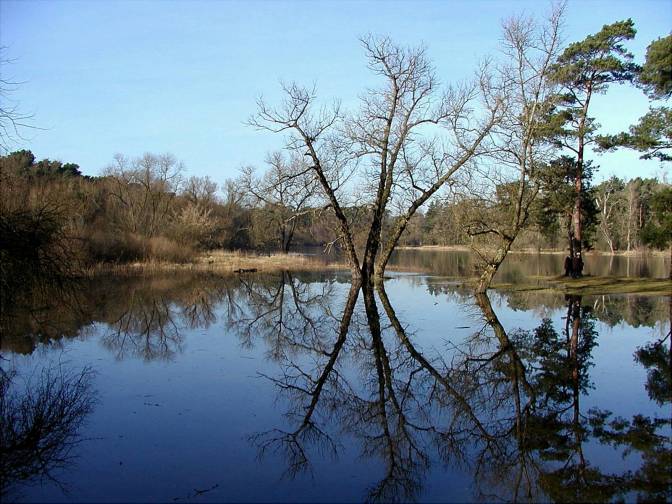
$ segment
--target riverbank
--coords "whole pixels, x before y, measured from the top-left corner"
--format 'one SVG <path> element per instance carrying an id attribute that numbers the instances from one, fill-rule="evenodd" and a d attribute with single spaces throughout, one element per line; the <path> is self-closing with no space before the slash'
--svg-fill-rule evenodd
<path id="1" fill-rule="evenodd" d="M 608 256 L 628 256 L 632 257 L 649 256 L 669 256 L 669 250 L 643 249 L 639 249 L 628 251 L 617 251 L 613 253 L 606 251 L 590 250 L 583 253 L 587 255 Z M 440 245 L 422 245 L 420 246 L 400 246 L 395 249 L 397 250 L 432 251 L 463 252 L 472 252 L 471 247 L 464 245 L 450 245 L 446 246 Z M 509 254 L 534 255 L 566 255 L 567 251 L 563 249 L 517 249 L 509 251 Z"/>
<path id="2" fill-rule="evenodd" d="M 232 251 L 214 251 L 199 255 L 192 262 L 182 263 L 161 262 L 155 261 L 120 264 L 100 264 L 88 269 L 85 274 L 93 276 L 99 274 L 149 274 L 175 271 L 220 273 L 224 274 L 233 273 L 288 271 L 308 271 L 348 269 L 344 263 L 327 263 L 312 256 L 292 253 L 286 254 L 277 253 L 273 254 L 258 254 L 250 252 Z"/>
<path id="3" fill-rule="evenodd" d="M 87 276 L 95 276 L 101 274 L 124 275 L 144 275 L 163 274 L 172 272 L 221 274 L 226 275 L 241 273 L 270 273 L 282 271 L 327 271 L 348 270 L 347 265 L 343 262 L 327 262 L 317 256 L 298 254 L 259 254 L 236 251 L 217 251 L 199 255 L 193 262 L 187 263 L 150 262 L 123 264 L 124 265 L 104 264 L 90 269 L 86 272 Z M 491 289 L 509 291 L 549 291 L 575 295 L 628 294 L 672 295 L 672 281 L 665 279 L 611 276 L 588 276 L 578 279 L 573 279 L 561 276 L 533 276 L 522 282 L 511 283 L 494 282 Z M 477 277 L 461 278 L 452 279 L 470 287 L 476 285 Z M 388 270 L 408 272 L 413 269 L 391 264 Z M 414 269 L 417 274 L 432 274 L 425 269 Z"/>
<path id="4" fill-rule="evenodd" d="M 561 276 L 559 277 L 537 277 L 530 280 L 537 282 L 525 284 L 497 283 L 492 284 L 492 289 L 522 292 L 533 291 L 545 291 L 560 292 L 570 295 L 581 295 L 635 294 L 646 295 L 672 295 L 672 281 L 668 279 L 660 279 L 606 276 L 596 277 L 587 276 L 582 278 L 574 279 Z"/>

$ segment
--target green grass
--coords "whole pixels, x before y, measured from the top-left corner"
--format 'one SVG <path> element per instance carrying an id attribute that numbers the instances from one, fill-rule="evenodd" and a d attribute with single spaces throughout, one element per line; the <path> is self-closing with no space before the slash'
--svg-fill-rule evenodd
<path id="1" fill-rule="evenodd" d="M 588 276 L 576 279 L 561 277 L 535 277 L 535 284 L 515 284 L 493 283 L 492 289 L 519 291 L 553 291 L 576 295 L 617 294 L 633 293 L 645 295 L 651 295 L 672 294 L 672 282 L 668 279 L 655 279 L 605 276 L 597 277 Z"/>

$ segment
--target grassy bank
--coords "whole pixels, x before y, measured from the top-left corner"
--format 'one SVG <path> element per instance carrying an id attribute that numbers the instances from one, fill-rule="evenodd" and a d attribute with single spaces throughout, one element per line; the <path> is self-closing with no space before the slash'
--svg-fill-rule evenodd
<path id="1" fill-rule="evenodd" d="M 588 276 L 577 279 L 561 277 L 537 277 L 532 279 L 537 283 L 523 284 L 514 284 L 496 283 L 492 285 L 493 289 L 516 291 L 549 291 L 560 292 L 570 295 L 595 295 L 618 294 L 665 295 L 672 295 L 672 282 L 668 279 L 635 278 L 629 277 L 592 277 Z"/>
<path id="2" fill-rule="evenodd" d="M 99 264 L 87 270 L 87 275 L 95 275 L 100 273 L 127 274 L 145 273 L 149 274 L 174 271 L 187 271 L 217 273 L 256 272 L 291 271 L 307 271 L 345 269 L 348 267 L 343 263 L 332 263 L 328 264 L 312 256 L 297 254 L 258 254 L 249 252 L 233 251 L 214 251 L 197 256 L 194 261 L 185 263 L 178 263 L 151 261 L 120 264 Z"/>
<path id="3" fill-rule="evenodd" d="M 617 251 L 613 253 L 606 251 L 591 250 L 585 252 L 585 254 L 603 256 L 644 256 L 648 255 L 655 256 L 669 256 L 669 250 L 645 249 L 638 249 L 629 251 Z M 422 245 L 420 246 L 398 246 L 397 250 L 435 251 L 470 252 L 473 250 L 468 246 L 464 245 L 450 245 L 446 246 L 438 245 Z M 567 249 L 537 249 L 529 248 L 527 249 L 515 249 L 510 251 L 509 254 L 530 254 L 535 255 L 539 254 L 560 255 L 567 255 Z"/>
<path id="4" fill-rule="evenodd" d="M 296 254 L 259 254 L 237 251 L 217 251 L 200 255 L 192 262 L 182 264 L 166 262 L 140 262 L 124 264 L 101 264 L 87 270 L 87 275 L 108 274 L 130 275 L 141 274 L 158 274 L 175 271 L 184 272 L 201 272 L 219 274 L 286 271 L 306 271 L 347 270 L 346 263 L 326 263 L 315 256 Z M 514 291 L 551 291 L 577 295 L 613 294 L 630 293 L 658 295 L 665 294 L 672 294 L 672 281 L 665 279 L 657 279 L 607 276 L 601 277 L 588 276 L 578 279 L 559 277 L 531 277 L 527 283 L 493 283 L 492 289 Z M 454 280 L 469 286 L 476 283 L 477 278 L 455 278 Z M 391 265 L 388 269 L 392 271 L 408 271 L 408 268 Z"/>

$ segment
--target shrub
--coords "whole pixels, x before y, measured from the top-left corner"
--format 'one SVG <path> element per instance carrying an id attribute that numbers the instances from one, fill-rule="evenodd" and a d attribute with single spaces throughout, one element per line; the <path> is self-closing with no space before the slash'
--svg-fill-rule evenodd
<path id="1" fill-rule="evenodd" d="M 156 261 L 183 263 L 190 261 L 194 254 L 194 250 L 189 246 L 184 244 L 180 244 L 168 238 L 159 236 L 148 239 L 145 243 L 145 258 Z"/>

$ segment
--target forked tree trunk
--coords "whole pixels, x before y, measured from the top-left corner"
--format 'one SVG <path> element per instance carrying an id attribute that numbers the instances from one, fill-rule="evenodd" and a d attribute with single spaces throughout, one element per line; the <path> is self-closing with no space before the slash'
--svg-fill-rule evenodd
<path id="1" fill-rule="evenodd" d="M 479 279 L 476 290 L 476 293 L 485 293 L 489 287 L 496 273 L 510 250 L 513 240 L 506 239 L 501 247 L 499 247 L 493 259 L 489 261 Z"/>

